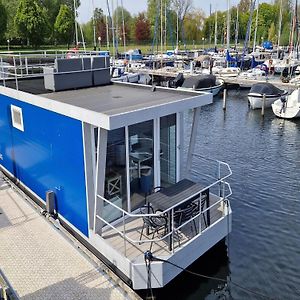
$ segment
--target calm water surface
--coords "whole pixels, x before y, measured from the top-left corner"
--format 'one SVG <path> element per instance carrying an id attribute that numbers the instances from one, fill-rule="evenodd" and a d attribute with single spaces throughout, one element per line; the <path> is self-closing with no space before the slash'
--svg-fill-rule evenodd
<path id="1" fill-rule="evenodd" d="M 227 110 L 222 112 L 222 98 L 215 98 L 214 104 L 203 108 L 198 135 L 197 152 L 205 154 L 210 157 L 222 160 L 230 164 L 233 174 L 230 180 L 233 193 L 230 199 L 233 212 L 232 231 L 226 243 L 222 243 L 210 251 L 191 266 L 190 270 L 204 274 L 219 277 L 227 280 L 227 285 L 213 280 L 205 280 L 185 273 L 179 276 L 162 290 L 154 291 L 158 299 L 264 299 L 245 292 L 229 283 L 232 281 L 254 291 L 268 295 L 271 299 L 300 299 L 300 120 L 290 121 L 277 119 L 273 114 L 271 109 L 267 109 L 263 119 L 259 110 L 255 111 L 249 109 L 247 103 L 247 91 L 230 90 L 228 95 Z"/>

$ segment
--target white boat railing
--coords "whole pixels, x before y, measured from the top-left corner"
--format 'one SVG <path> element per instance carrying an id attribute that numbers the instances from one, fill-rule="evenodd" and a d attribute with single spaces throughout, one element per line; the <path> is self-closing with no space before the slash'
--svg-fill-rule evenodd
<path id="1" fill-rule="evenodd" d="M 95 221 L 94 228 L 97 228 L 97 223 L 102 221 L 102 230 L 101 234 L 105 239 L 105 232 L 107 232 L 111 229 L 116 233 L 123 238 L 124 246 L 124 255 L 127 256 L 128 243 L 140 249 L 140 244 L 148 244 L 157 243 L 163 241 L 168 245 L 169 239 L 171 239 L 171 248 L 164 247 L 169 253 L 173 253 L 178 250 L 191 240 L 201 235 L 204 231 L 208 230 L 212 227 L 222 218 L 226 217 L 230 212 L 230 206 L 228 198 L 233 194 L 229 183 L 225 181 L 232 173 L 228 164 L 220 161 L 210 160 L 215 162 L 220 167 L 216 174 L 222 176 L 218 179 L 216 179 L 211 183 L 205 186 L 189 196 L 184 198 L 179 202 L 165 210 L 154 213 L 144 214 L 137 211 L 133 212 L 128 212 L 111 201 L 97 194 L 97 197 L 95 211 Z M 200 196 L 196 199 L 200 199 L 208 190 L 211 191 L 214 189 L 218 191 L 220 195 L 215 195 L 216 200 L 204 209 L 201 204 L 199 206 L 199 210 L 189 219 L 176 227 L 174 220 L 175 213 L 178 208 L 190 203 L 194 201 L 195 197 Z M 132 238 L 132 230 L 135 230 L 140 233 L 143 222 L 143 218 L 158 217 L 161 216 L 167 216 L 172 219 L 170 220 L 171 228 L 164 234 L 154 237 L 142 235 L 140 239 L 136 239 Z M 187 236 L 183 243 L 178 242 L 176 241 L 178 234 L 182 231 L 184 227 L 193 225 L 192 222 L 197 222 L 198 226 L 198 233 L 191 236 Z M 97 214 L 97 209 L 105 206 L 109 206 L 118 212 L 119 217 L 117 220 L 109 221 L 103 216 L 103 211 Z M 216 207 L 221 207 L 222 215 L 208 224 L 207 223 L 204 229 L 201 220 Z M 133 229 L 129 222 L 139 220 L 136 224 L 140 224 L 138 228 Z M 227 174 L 221 175 L 223 166 L 227 168 Z"/>

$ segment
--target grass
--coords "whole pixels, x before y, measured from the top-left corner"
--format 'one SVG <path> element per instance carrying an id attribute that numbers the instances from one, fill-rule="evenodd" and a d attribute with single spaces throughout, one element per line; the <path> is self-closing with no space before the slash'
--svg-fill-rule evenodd
<path id="1" fill-rule="evenodd" d="M 10 45 L 9 50 L 9 51 L 16 52 L 32 51 L 39 50 L 66 50 L 68 49 L 67 45 L 42 45 L 37 49 L 30 47 L 14 45 Z M 146 44 L 130 44 L 126 45 L 126 52 L 130 49 L 140 49 L 144 54 L 153 52 L 152 51 L 152 45 L 153 44 L 150 43 Z M 199 44 L 195 45 L 191 44 L 187 44 L 185 49 L 200 49 L 204 47 L 207 48 L 212 45 L 203 44 L 201 45 Z M 7 45 L 0 45 L 0 51 L 8 51 L 8 49 Z M 119 53 L 123 53 L 124 49 L 123 45 L 118 47 L 118 49 Z M 167 47 L 164 46 L 164 51 L 165 49 L 169 50 L 173 49 L 173 45 L 167 45 Z M 160 53 L 160 45 L 154 47 L 153 51 L 155 52 L 159 51 Z M 93 46 L 89 45 L 88 44 L 87 49 L 88 50 L 93 50 Z M 101 47 L 101 50 L 107 50 L 106 44 Z M 113 54 L 113 48 L 114 47 L 110 46 L 109 50 L 111 54 L 112 52 Z M 184 45 L 180 45 L 179 50 L 184 50 Z M 71 44 L 70 49 L 74 48 Z M 79 49 L 83 49 L 82 47 Z M 98 51 L 98 46 L 97 49 Z"/>

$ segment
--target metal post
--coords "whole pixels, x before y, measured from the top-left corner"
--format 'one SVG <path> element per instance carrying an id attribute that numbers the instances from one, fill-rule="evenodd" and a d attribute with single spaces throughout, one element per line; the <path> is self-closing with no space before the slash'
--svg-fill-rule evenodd
<path id="1" fill-rule="evenodd" d="M 266 98 L 266 94 L 263 94 L 262 102 L 262 106 L 261 115 L 264 116 L 265 110 L 265 104 Z"/>
<path id="2" fill-rule="evenodd" d="M 28 64 L 28 59 L 29 58 L 25 57 L 25 64 L 26 74 L 29 75 Z"/>
<path id="3" fill-rule="evenodd" d="M 23 57 L 19 56 L 20 65 L 21 77 L 22 79 L 23 77 L 23 69 L 22 58 Z"/>
<path id="4" fill-rule="evenodd" d="M 5 79 L 6 74 L 4 73 L 6 73 L 3 65 L 3 59 L 2 56 L 0 60 L 1 66 L 1 70 L 0 74 L 2 74 L 3 86 L 5 87 L 6 86 Z"/>
<path id="5" fill-rule="evenodd" d="M 226 106 L 227 94 L 227 89 L 224 89 L 223 94 L 223 110 L 225 111 L 226 110 Z"/>
<path id="6" fill-rule="evenodd" d="M 17 70 L 15 56 L 13 56 L 13 60 L 15 72 L 15 76 L 16 86 L 16 90 L 18 90 L 18 85 Z"/>
<path id="7" fill-rule="evenodd" d="M 124 254 L 126 258 L 126 251 L 127 253 L 126 244 L 126 228 L 125 215 L 123 211 L 123 232 L 124 248 Z"/>

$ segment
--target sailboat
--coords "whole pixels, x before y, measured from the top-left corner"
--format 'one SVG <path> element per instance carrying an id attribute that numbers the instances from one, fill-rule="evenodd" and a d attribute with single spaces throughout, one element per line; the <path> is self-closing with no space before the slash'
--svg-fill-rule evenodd
<path id="1" fill-rule="evenodd" d="M 300 89 L 297 89 L 293 91 L 291 95 L 275 101 L 272 105 L 272 108 L 273 112 L 277 117 L 287 119 L 299 118 L 300 116 Z"/>

